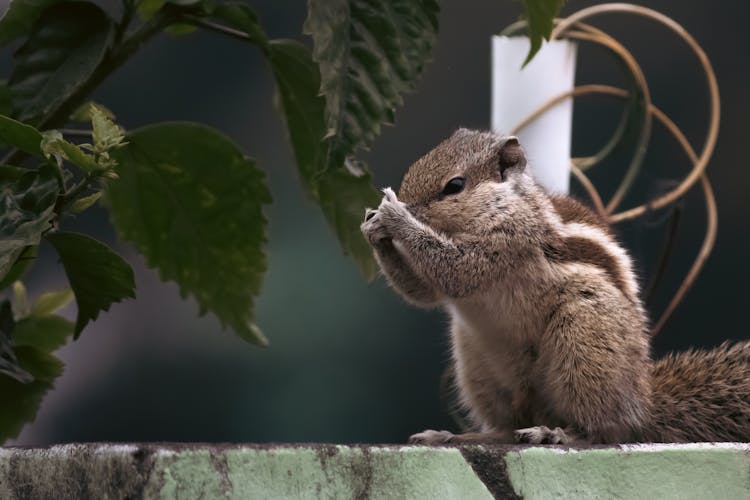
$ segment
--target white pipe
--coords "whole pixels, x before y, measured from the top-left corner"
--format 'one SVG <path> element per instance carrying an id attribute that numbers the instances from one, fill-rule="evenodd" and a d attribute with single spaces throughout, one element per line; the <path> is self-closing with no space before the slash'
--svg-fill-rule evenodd
<path id="1" fill-rule="evenodd" d="M 529 39 L 525 37 L 492 36 L 492 129 L 500 133 L 509 134 L 525 118 L 548 100 L 574 88 L 577 46 L 574 42 L 566 40 L 556 40 L 545 42 L 530 64 L 521 69 L 529 49 Z M 517 134 L 528 158 L 532 175 L 549 192 L 565 194 L 569 191 L 573 101 L 569 98 L 551 109 Z"/>

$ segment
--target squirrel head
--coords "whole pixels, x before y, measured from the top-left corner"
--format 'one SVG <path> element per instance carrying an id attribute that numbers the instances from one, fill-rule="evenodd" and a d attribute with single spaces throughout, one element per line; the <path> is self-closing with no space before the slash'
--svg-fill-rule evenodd
<path id="1" fill-rule="evenodd" d="M 478 235 L 515 218 L 514 214 L 520 210 L 528 216 L 528 198 L 535 189 L 534 183 L 525 171 L 526 158 L 517 138 L 489 132 L 459 129 L 455 133 L 413 164 L 404 176 L 398 195 L 399 199 L 406 204 L 415 217 L 434 229 L 453 236 L 468 235 Z"/>

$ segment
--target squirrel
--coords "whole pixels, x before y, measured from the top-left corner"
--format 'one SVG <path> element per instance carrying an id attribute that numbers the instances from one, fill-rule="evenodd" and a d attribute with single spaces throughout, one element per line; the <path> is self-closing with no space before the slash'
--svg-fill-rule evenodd
<path id="1" fill-rule="evenodd" d="M 526 171 L 527 158 L 517 138 L 489 132 L 460 129 L 411 166 L 402 181 L 398 196 L 388 187 L 378 208 L 367 210 L 361 228 L 387 281 L 407 302 L 422 308 L 441 308 L 449 314 L 453 369 L 459 401 L 475 431 L 462 434 L 429 430 L 410 436 L 411 444 L 507 443 L 558 444 L 643 442 L 750 441 L 750 341 L 670 355 L 657 361 L 651 359 L 649 322 L 641 298 L 633 262 L 604 219 L 571 197 L 546 193 Z"/>

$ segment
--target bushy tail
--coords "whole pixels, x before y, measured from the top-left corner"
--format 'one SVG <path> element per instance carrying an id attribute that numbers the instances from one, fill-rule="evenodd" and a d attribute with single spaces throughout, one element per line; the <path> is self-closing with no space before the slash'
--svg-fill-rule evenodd
<path id="1" fill-rule="evenodd" d="M 665 442 L 710 441 L 750 441 L 750 341 L 733 344 L 726 342 L 719 347 L 710 351 L 696 350 L 669 355 L 657 361 L 653 367 L 652 423 L 644 434 L 647 440 Z"/>

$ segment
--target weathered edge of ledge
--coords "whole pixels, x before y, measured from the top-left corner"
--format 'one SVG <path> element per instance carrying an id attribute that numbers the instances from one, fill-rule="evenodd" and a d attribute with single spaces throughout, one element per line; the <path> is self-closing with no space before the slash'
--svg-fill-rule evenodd
<path id="1" fill-rule="evenodd" d="M 309 444 L 249 445 L 194 444 L 92 444 L 59 445 L 46 448 L 0 448 L 0 498 L 164 498 L 473 498 L 711 498 L 750 498 L 750 444 L 731 443 L 651 444 L 585 448 L 501 446 L 424 447 L 392 445 L 331 445 Z"/>

